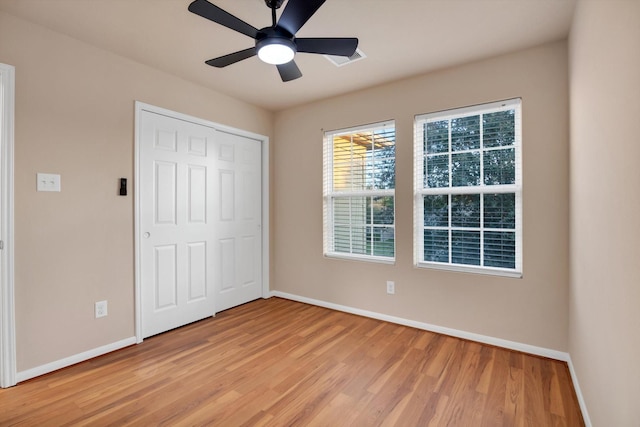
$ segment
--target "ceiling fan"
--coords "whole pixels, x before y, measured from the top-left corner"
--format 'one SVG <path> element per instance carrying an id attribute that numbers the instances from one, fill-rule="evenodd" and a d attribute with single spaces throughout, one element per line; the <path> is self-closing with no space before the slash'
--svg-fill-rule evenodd
<path id="1" fill-rule="evenodd" d="M 271 9 L 272 19 L 272 25 L 261 29 L 257 29 L 206 0 L 195 0 L 189 5 L 188 10 L 198 15 L 255 39 L 255 46 L 206 61 L 206 64 L 220 68 L 227 66 L 256 55 L 265 62 L 276 66 L 283 82 L 291 81 L 303 76 L 293 58 L 297 52 L 343 56 L 351 56 L 355 53 L 358 43 L 358 38 L 296 38 L 295 34 L 323 4 L 327 0 L 289 0 L 278 21 L 276 23 L 276 10 L 282 6 L 284 0 L 265 0 L 266 5 Z"/>

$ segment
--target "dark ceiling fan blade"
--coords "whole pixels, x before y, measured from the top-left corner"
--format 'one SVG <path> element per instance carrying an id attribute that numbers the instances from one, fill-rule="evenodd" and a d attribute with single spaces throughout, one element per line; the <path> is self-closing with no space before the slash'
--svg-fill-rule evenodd
<path id="1" fill-rule="evenodd" d="M 218 68 L 222 68 L 235 63 L 251 57 L 256 55 L 256 47 L 252 47 L 247 49 L 228 54 L 223 56 L 208 60 L 204 63 Z"/>
<path id="2" fill-rule="evenodd" d="M 352 56 L 355 52 L 358 45 L 358 38 L 299 38 L 295 40 L 298 52 L 313 53 L 343 56 Z"/>
<path id="3" fill-rule="evenodd" d="M 327 0 L 289 0 L 276 26 L 287 30 L 292 35 L 294 35 L 322 5 Z"/>
<path id="4" fill-rule="evenodd" d="M 287 63 L 278 65 L 277 64 L 277 68 L 280 74 L 281 78 L 283 82 L 287 82 L 301 77 L 302 75 L 294 60 Z"/>
<path id="5" fill-rule="evenodd" d="M 206 0 L 195 0 L 189 5 L 188 10 L 200 16 L 255 39 L 257 36 L 258 30 L 249 24 L 234 16 L 220 8 L 210 3 Z"/>

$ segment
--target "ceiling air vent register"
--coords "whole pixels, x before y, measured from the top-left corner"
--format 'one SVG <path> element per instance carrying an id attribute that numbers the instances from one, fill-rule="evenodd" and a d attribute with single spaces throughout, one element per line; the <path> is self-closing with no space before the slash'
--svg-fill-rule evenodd
<path id="1" fill-rule="evenodd" d="M 352 55 L 347 57 L 343 56 L 324 55 L 329 61 L 338 67 L 340 67 L 357 61 L 366 58 L 366 56 L 360 49 L 356 49 L 355 53 Z"/>

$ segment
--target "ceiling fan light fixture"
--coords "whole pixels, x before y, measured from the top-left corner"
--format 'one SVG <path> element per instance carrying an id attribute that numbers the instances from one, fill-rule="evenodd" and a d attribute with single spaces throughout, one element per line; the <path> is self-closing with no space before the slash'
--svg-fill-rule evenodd
<path id="1" fill-rule="evenodd" d="M 278 20 L 276 14 L 276 10 L 283 5 L 285 0 L 264 0 L 271 11 L 272 25 L 260 29 L 256 28 L 217 6 L 207 0 L 194 0 L 188 5 L 188 10 L 193 13 L 239 33 L 243 34 L 255 40 L 255 46 L 205 61 L 206 64 L 218 68 L 222 68 L 257 55 L 265 63 L 276 65 L 282 81 L 287 82 L 303 76 L 294 59 L 297 52 L 315 54 L 345 56 L 351 57 L 357 49 L 358 39 L 353 37 L 328 37 L 296 38 L 296 34 L 327 0 L 288 0 L 286 5 Z"/>
<path id="2" fill-rule="evenodd" d="M 296 52 L 295 45 L 292 41 L 284 38 L 266 38 L 256 43 L 257 53 L 258 56 L 263 62 L 274 65 L 279 65 L 287 63 L 293 60 Z"/>

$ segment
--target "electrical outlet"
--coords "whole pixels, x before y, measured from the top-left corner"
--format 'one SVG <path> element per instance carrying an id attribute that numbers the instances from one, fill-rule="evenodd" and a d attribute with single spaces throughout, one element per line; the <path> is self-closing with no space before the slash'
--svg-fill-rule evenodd
<path id="1" fill-rule="evenodd" d="M 99 318 L 107 316 L 108 312 L 108 307 L 106 299 L 105 301 L 100 301 L 95 303 L 95 318 Z"/>
<path id="2" fill-rule="evenodd" d="M 386 282 L 387 288 L 387 294 L 395 294 L 395 285 L 394 281 L 388 281 Z"/>

